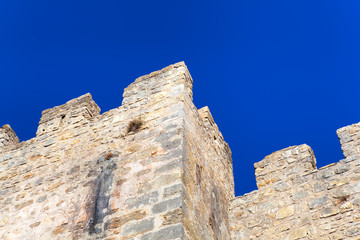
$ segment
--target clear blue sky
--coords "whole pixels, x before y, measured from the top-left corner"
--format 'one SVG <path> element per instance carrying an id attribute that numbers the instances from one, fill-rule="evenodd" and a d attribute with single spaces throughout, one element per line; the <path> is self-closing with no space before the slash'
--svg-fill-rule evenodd
<path id="1" fill-rule="evenodd" d="M 308 143 L 314 150 L 320 167 L 343 158 L 335 129 L 360 121 L 359 101 L 360 95 L 360 1 L 308 0 L 290 0 L 178 1 L 98 1 L 0 0 L 0 125 L 9 123 L 22 141 L 34 137 L 42 110 L 62 104 L 89 91 L 103 112 L 121 105 L 123 89 L 138 77 L 179 61 L 185 61 L 194 79 L 194 102 L 198 108 L 208 105 L 233 154 L 236 194 L 240 195 L 256 189 L 253 164 L 273 152 L 292 145 Z"/>

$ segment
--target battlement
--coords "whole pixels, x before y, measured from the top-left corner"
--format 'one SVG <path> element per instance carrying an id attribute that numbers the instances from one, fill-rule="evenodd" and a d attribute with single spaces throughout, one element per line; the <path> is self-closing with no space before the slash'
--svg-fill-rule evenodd
<path id="1" fill-rule="evenodd" d="M 227 239 L 360 239 L 360 122 L 337 130 L 345 160 L 317 169 L 313 150 L 306 144 L 289 147 L 273 153 L 254 165 L 258 189 L 239 197 L 235 197 L 231 152 L 207 106 L 197 110 L 192 101 L 193 94 L 192 89 L 193 80 L 185 64 L 181 62 L 137 79 L 124 90 L 122 105 L 103 114 L 89 93 L 52 108 L 43 111 L 35 138 L 22 143 L 8 124 L 0 128 L 0 239 L 123 239 L 132 240 Z"/>
<path id="2" fill-rule="evenodd" d="M 49 109 L 43 111 L 42 116 L 40 120 L 36 136 L 38 136 L 58 130 L 67 126 L 71 124 L 76 124 L 80 125 L 87 120 L 100 114 L 100 109 L 97 104 L 93 100 L 91 94 L 88 93 L 77 98 L 73 99 L 62 105 Z"/>
<path id="3" fill-rule="evenodd" d="M 193 94 L 192 89 L 193 85 L 193 81 L 189 72 L 184 62 L 180 62 L 173 65 L 171 65 L 163 69 L 141 77 L 137 78 L 134 83 L 130 84 L 124 91 L 122 105 L 127 108 L 131 108 L 145 105 L 152 101 L 156 102 L 160 98 L 171 98 L 177 95 L 181 94 L 185 94 L 191 101 Z"/>
<path id="4" fill-rule="evenodd" d="M 0 128 L 0 153 L 12 147 L 15 147 L 19 141 L 19 140 L 16 134 L 10 126 L 11 125 L 6 124 Z"/>
<path id="5" fill-rule="evenodd" d="M 360 153 L 360 123 L 359 123 L 341 128 L 337 130 L 337 135 L 338 135 L 343 153 L 346 158 L 353 155 L 359 155 Z"/>
<path id="6" fill-rule="evenodd" d="M 315 170 L 316 168 L 316 160 L 312 150 L 308 145 L 304 144 L 299 146 L 293 146 L 276 152 L 270 155 L 266 156 L 264 160 L 254 164 L 255 170 L 256 179 L 258 188 L 281 181 L 286 182 L 290 181 L 291 182 L 296 181 L 296 179 L 305 175 Z"/>
<path id="7" fill-rule="evenodd" d="M 263 160 L 254 164 L 258 190 L 232 199 L 230 206 L 230 220 L 232 239 L 346 239 L 359 239 L 360 233 L 360 163 L 359 146 L 360 142 L 359 123 L 337 130 L 343 152 L 346 158 L 335 163 L 317 169 L 315 156 L 311 148 L 306 144 L 289 147 L 266 156 Z"/>
<path id="8" fill-rule="evenodd" d="M 0 164 L 0 212 L 0 238 L 5 239 L 196 239 L 214 239 L 222 236 L 230 238 L 228 214 L 229 202 L 234 196 L 234 186 L 232 172 L 231 153 L 212 117 L 208 108 L 197 110 L 192 101 L 192 79 L 185 64 L 181 62 L 137 79 L 124 90 L 122 106 L 100 114 L 100 109 L 88 93 L 62 105 L 43 111 L 35 138 L 19 144 L 17 139 L 10 127 L 6 126 L 1 129 Z"/>

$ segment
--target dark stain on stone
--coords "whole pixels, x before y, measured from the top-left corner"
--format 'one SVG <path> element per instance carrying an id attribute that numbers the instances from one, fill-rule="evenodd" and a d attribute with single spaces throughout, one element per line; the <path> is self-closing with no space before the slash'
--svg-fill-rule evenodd
<path id="1" fill-rule="evenodd" d="M 93 176 L 81 186 L 88 189 L 88 193 L 85 200 L 77 203 L 74 210 L 74 216 L 71 220 L 72 236 L 73 239 L 82 238 L 83 234 L 93 235 L 94 239 L 103 239 L 104 235 L 104 218 L 115 211 L 111 209 L 110 200 L 111 196 L 113 196 L 113 192 L 116 182 L 114 178 L 114 172 L 117 168 L 116 163 L 119 159 L 117 158 L 118 154 L 114 153 L 112 155 L 108 160 L 105 153 L 98 158 L 93 160 L 93 168 L 89 171 L 88 176 Z M 72 191 L 71 187 L 68 191 Z"/>
<path id="2" fill-rule="evenodd" d="M 40 225 L 41 222 L 36 222 L 30 225 L 29 226 L 30 228 L 34 228 Z"/>
<path id="3" fill-rule="evenodd" d="M 201 170 L 202 170 L 200 166 L 197 164 L 196 165 L 196 177 L 198 186 L 201 186 Z"/>
<path id="4" fill-rule="evenodd" d="M 221 239 L 221 232 L 220 227 L 222 219 L 221 208 L 221 206 L 219 202 L 219 194 L 217 188 L 216 188 L 213 183 L 213 191 L 211 192 L 210 213 L 209 220 L 209 224 L 214 234 L 214 239 L 219 240 L 217 239 Z"/>
<path id="5" fill-rule="evenodd" d="M 175 136 L 178 135 L 176 128 L 175 130 L 167 132 L 162 132 L 155 138 L 155 142 L 156 142 L 160 143 L 165 150 L 169 150 L 173 149 L 177 147 L 181 144 L 181 139 L 170 140 Z"/>
<path id="6" fill-rule="evenodd" d="M 209 224 L 214 233 L 215 233 L 215 227 L 216 223 L 215 216 L 213 212 L 211 212 L 209 219 Z"/>
<path id="7" fill-rule="evenodd" d="M 119 179 L 116 183 L 117 186 L 120 186 L 127 180 L 123 179 Z"/>
<path id="8" fill-rule="evenodd" d="M 87 182 L 82 186 L 84 187 L 88 187 L 93 188 L 96 182 L 95 180 L 92 180 Z"/>
<path id="9" fill-rule="evenodd" d="M 90 177 L 95 175 L 98 173 L 94 170 L 90 170 L 87 176 L 88 177 Z"/>
<path id="10" fill-rule="evenodd" d="M 79 171 L 80 170 L 80 166 L 76 166 L 72 168 L 67 172 L 67 175 L 71 175 Z"/>
<path id="11" fill-rule="evenodd" d="M 91 201 L 93 204 L 91 211 L 89 222 L 88 224 L 89 228 L 89 233 L 92 234 L 102 232 L 102 229 L 95 226 L 99 223 L 102 223 L 105 216 L 109 213 L 109 208 L 108 210 L 109 204 L 110 194 L 113 181 L 113 176 L 112 172 L 113 170 L 113 166 L 110 162 L 110 164 L 106 166 L 102 169 L 101 173 L 96 180 L 94 186 L 92 195 L 93 197 L 93 201 Z"/>

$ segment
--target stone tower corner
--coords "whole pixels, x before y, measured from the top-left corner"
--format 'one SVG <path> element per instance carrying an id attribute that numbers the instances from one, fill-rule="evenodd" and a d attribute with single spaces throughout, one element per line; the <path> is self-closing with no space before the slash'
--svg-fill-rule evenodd
<path id="1" fill-rule="evenodd" d="M 61 105 L 43 111 L 35 138 L 19 144 L 15 134 L 7 124 L 0 131 L 0 177 L 1 181 L 0 198 L 0 238 L 5 239 L 185 239 L 230 239 L 230 227 L 228 214 L 229 202 L 234 196 L 234 186 L 232 172 L 231 152 L 214 121 L 207 107 L 199 110 L 192 103 L 192 78 L 185 64 L 180 62 L 137 79 L 124 90 L 122 106 L 100 114 L 100 109 L 88 93 Z M 128 127 L 135 123 L 136 127 Z"/>

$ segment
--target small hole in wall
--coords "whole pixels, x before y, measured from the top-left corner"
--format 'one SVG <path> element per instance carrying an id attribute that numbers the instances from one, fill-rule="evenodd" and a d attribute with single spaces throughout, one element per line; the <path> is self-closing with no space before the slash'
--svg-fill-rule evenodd
<path id="1" fill-rule="evenodd" d="M 214 138 L 215 141 L 217 139 L 215 135 Z"/>
<path id="2" fill-rule="evenodd" d="M 65 117 L 65 115 L 61 115 L 61 119 L 64 119 Z"/>

